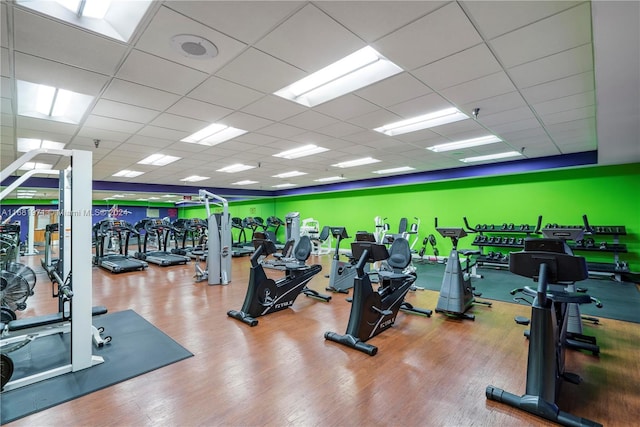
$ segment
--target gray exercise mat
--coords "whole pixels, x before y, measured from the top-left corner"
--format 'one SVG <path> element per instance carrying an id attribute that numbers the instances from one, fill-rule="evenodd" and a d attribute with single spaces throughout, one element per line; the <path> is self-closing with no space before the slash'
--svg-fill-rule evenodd
<path id="1" fill-rule="evenodd" d="M 66 374 L 17 389 L 2 393 L 0 400 L 0 424 L 5 424 L 12 421 L 146 373 L 194 355 L 132 310 L 128 310 L 108 314 L 94 318 L 94 325 L 105 327 L 104 336 L 112 336 L 112 342 L 99 349 L 94 348 L 93 354 L 104 358 L 104 363 L 81 371 Z M 25 347 L 10 354 L 15 366 L 12 380 L 43 370 L 69 363 L 70 336 L 57 334 L 35 340 Z"/>

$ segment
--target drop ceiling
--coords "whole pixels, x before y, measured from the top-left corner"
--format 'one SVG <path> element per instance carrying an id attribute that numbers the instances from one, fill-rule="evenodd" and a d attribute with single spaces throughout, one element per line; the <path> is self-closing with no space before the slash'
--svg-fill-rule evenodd
<path id="1" fill-rule="evenodd" d="M 320 178 L 342 174 L 345 182 L 375 178 L 374 170 L 411 166 L 413 173 L 465 167 L 460 158 L 516 150 L 529 160 L 598 150 L 598 164 L 640 162 L 640 121 L 639 8 L 637 2 L 525 1 L 480 1 L 458 2 L 418 1 L 182 1 L 154 1 L 128 43 L 114 40 L 39 13 L 12 2 L 1 2 L 1 164 L 3 169 L 20 155 L 16 149 L 17 138 L 40 138 L 64 143 L 66 148 L 93 151 L 93 180 L 121 184 L 154 184 L 185 187 L 184 194 L 193 194 L 198 187 L 230 191 L 276 191 L 273 186 L 288 182 L 299 188 L 314 188 Z M 272 93 L 369 44 L 404 70 L 399 74 L 311 108 L 278 97 Z M 16 115 L 16 79 L 52 85 L 94 96 L 89 110 L 77 125 Z M 453 106 L 468 114 L 469 119 L 391 138 L 372 130 L 388 123 Z M 179 141 L 215 121 L 249 131 L 244 135 L 212 147 Z M 209 39 L 218 49 L 217 57 L 202 59 L 185 56 L 172 46 L 171 38 L 182 33 Z M 425 147 L 489 134 L 498 135 L 502 143 L 436 154 Z M 311 143 L 330 150 L 293 161 L 272 156 L 277 153 Z M 166 167 L 138 165 L 137 161 L 157 152 L 182 158 Z M 369 156 L 381 160 L 377 164 L 344 169 L 331 166 L 339 162 Z M 234 175 L 215 171 L 236 162 L 256 167 Z M 122 169 L 145 172 L 136 178 L 118 178 L 111 176 Z M 61 168 L 66 161 L 44 154 L 37 159 Z M 276 174 L 297 170 L 307 174 L 290 179 L 274 178 Z M 191 175 L 210 177 L 196 184 L 185 184 L 179 180 Z M 96 192 L 95 199 L 121 192 L 115 184 L 113 192 Z M 132 198 L 149 197 L 131 186 Z M 240 187 L 234 182 L 250 179 L 258 183 Z M 479 107 L 476 120 L 471 114 Z"/>

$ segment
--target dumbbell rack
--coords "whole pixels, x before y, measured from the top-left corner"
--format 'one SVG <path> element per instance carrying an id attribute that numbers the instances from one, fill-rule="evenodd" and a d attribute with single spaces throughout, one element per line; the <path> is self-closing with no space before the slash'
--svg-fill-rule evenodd
<path id="1" fill-rule="evenodd" d="M 620 237 L 627 234 L 625 226 L 616 226 L 607 225 L 603 226 L 590 226 L 592 232 L 586 232 L 583 240 L 575 242 L 569 245 L 573 251 L 597 252 L 601 253 L 606 252 L 613 254 L 613 263 L 595 262 L 587 262 L 588 268 L 591 275 L 612 276 L 617 281 L 622 281 L 621 274 L 630 272 L 627 262 L 620 261 L 619 254 L 628 252 L 625 244 L 620 243 Z M 611 237 L 611 241 L 597 241 L 597 236 L 605 237 L 603 236 Z"/>
<path id="2" fill-rule="evenodd" d="M 539 216 L 535 225 L 527 224 L 501 223 L 503 224 L 478 224 L 474 227 L 470 226 L 466 217 L 464 217 L 465 226 L 470 231 L 477 234 L 472 244 L 480 248 L 481 253 L 476 259 L 476 264 L 501 268 L 507 268 L 509 264 L 508 254 L 497 251 L 484 252 L 484 248 L 524 248 L 524 239 L 530 237 L 534 234 L 539 233 L 543 216 Z"/>

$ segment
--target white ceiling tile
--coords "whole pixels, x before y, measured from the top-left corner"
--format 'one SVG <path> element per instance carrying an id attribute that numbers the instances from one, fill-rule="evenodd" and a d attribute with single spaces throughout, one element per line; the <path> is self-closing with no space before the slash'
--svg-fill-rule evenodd
<path id="1" fill-rule="evenodd" d="M 321 133 L 337 138 L 343 137 L 348 135 L 362 131 L 362 128 L 348 123 L 342 122 L 338 122 L 327 126 L 316 129 L 317 132 Z"/>
<path id="2" fill-rule="evenodd" d="M 155 15 L 135 45 L 137 49 L 207 73 L 212 73 L 219 69 L 230 60 L 235 57 L 246 48 L 246 44 L 240 42 L 222 33 L 197 22 L 197 17 L 191 19 L 166 7 L 161 7 Z M 214 58 L 208 58 L 188 57 L 172 45 L 172 37 L 185 34 L 198 36 L 212 43 L 216 46 L 218 53 Z"/>
<path id="3" fill-rule="evenodd" d="M 113 101 L 109 100 L 101 99 L 95 105 L 91 114 L 95 115 L 131 121 L 141 123 L 146 123 L 150 121 L 158 115 L 158 111 L 136 106 Z"/>
<path id="4" fill-rule="evenodd" d="M 213 123 L 233 112 L 234 110 L 189 98 L 183 98 L 167 109 L 167 112 L 172 114 L 201 120 L 209 123 Z"/>
<path id="5" fill-rule="evenodd" d="M 306 130 L 296 127 L 292 126 L 282 123 L 274 123 L 274 124 L 261 129 L 260 129 L 259 133 L 279 138 L 286 138 L 303 133 Z"/>
<path id="6" fill-rule="evenodd" d="M 11 77 L 12 73 L 10 67 L 10 61 L 9 50 L 6 48 L 1 48 L 0 51 L 0 75 L 4 76 L 5 77 Z"/>
<path id="7" fill-rule="evenodd" d="M 7 114 L 7 118 L 8 117 L 14 113 L 13 110 L 11 103 L 11 99 L 9 98 L 0 98 L 0 113 L 5 114 Z"/>
<path id="8" fill-rule="evenodd" d="M 125 147 L 129 147 L 130 145 L 134 145 L 152 147 L 158 148 L 158 149 L 167 147 L 174 143 L 170 140 L 155 138 L 139 135 L 134 135 L 125 142 L 120 148 Z"/>
<path id="9" fill-rule="evenodd" d="M 493 114 L 481 114 L 479 121 L 480 123 L 491 128 L 497 125 L 523 120 L 535 119 L 535 116 L 529 107 L 525 106 L 519 108 L 515 108 Z"/>
<path id="10" fill-rule="evenodd" d="M 574 75 L 583 73 L 593 71 L 593 62 L 592 45 L 588 44 L 534 61 L 511 68 L 508 71 L 514 82 L 519 87 L 524 89 L 533 86 Z"/>
<path id="11" fill-rule="evenodd" d="M 6 25 L 7 13 L 7 7 L 3 1 L 0 5 L 1 6 L 0 11 L 0 18 L 4 24 L 0 26 L 0 46 L 7 48 L 9 47 L 8 25 Z"/>
<path id="12" fill-rule="evenodd" d="M 497 96 L 512 92 L 516 90 L 515 86 L 504 72 L 499 72 L 494 74 L 476 79 L 444 90 L 441 92 L 445 98 L 450 100 L 457 105 L 463 105 L 467 103 Z"/>
<path id="13" fill-rule="evenodd" d="M 221 32 L 246 43 L 254 43 L 272 29 L 295 10 L 301 7 L 305 2 L 291 1 L 218 1 L 214 2 L 202 1 L 187 1 L 180 0 L 164 2 L 166 6 Z"/>
<path id="14" fill-rule="evenodd" d="M 510 110 L 523 107 L 527 105 L 525 101 L 518 91 L 514 91 L 508 93 L 464 104 L 460 106 L 461 110 L 471 117 L 474 109 L 479 108 L 478 120 L 483 123 L 483 117 Z"/>
<path id="15" fill-rule="evenodd" d="M 306 107 L 278 96 L 272 95 L 267 95 L 241 109 L 243 112 L 275 121 L 280 121 L 300 113 L 306 110 Z"/>
<path id="16" fill-rule="evenodd" d="M 595 105 L 595 94 L 591 91 L 568 96 L 547 101 L 535 104 L 533 106 L 537 113 L 541 115 L 546 115 L 559 112 Z"/>
<path id="17" fill-rule="evenodd" d="M 501 66 L 485 44 L 480 44 L 417 69 L 411 73 L 434 90 L 440 90 L 501 71 Z"/>
<path id="18" fill-rule="evenodd" d="M 154 126 L 191 133 L 198 131 L 206 127 L 209 123 L 199 120 L 167 113 L 163 113 L 158 116 L 149 124 Z"/>
<path id="19" fill-rule="evenodd" d="M 100 93 L 108 81 L 108 77 L 100 74 L 84 70 L 53 61 L 15 52 L 15 75 L 16 79 L 22 80 L 34 83 L 43 84 L 72 91 L 83 94 L 94 96 Z"/>
<path id="20" fill-rule="evenodd" d="M 482 41 L 474 27 L 456 3 L 450 3 L 445 6 L 373 43 L 373 47 L 392 61 L 406 70 L 410 71 L 478 44 Z M 450 36 L 455 33 L 455 37 Z"/>
<path id="21" fill-rule="evenodd" d="M 89 115 L 84 123 L 84 126 L 120 132 L 130 133 L 132 134 L 136 132 L 141 129 L 144 125 L 139 123 L 99 116 L 93 115 Z"/>
<path id="22" fill-rule="evenodd" d="M 14 47 L 16 51 L 66 64 L 87 70 L 107 75 L 113 75 L 127 50 L 126 45 L 104 37 L 99 36 L 76 27 L 52 19 L 48 19 L 40 15 L 15 8 L 14 15 L 15 38 Z M 39 29 L 34 33 L 33 28 Z"/>
<path id="23" fill-rule="evenodd" d="M 23 116 L 17 116 L 16 124 L 18 128 L 41 131 L 55 134 L 68 135 L 72 135 L 78 130 L 78 125 L 66 123 Z"/>
<path id="24" fill-rule="evenodd" d="M 137 132 L 138 135 L 146 136 L 154 138 L 158 138 L 170 140 L 177 141 L 189 135 L 191 133 L 179 130 L 174 130 L 162 127 L 147 125 Z"/>
<path id="25" fill-rule="evenodd" d="M 535 129 L 540 127 L 540 123 L 537 119 L 533 118 L 515 122 L 511 122 L 500 124 L 495 126 L 490 129 L 495 135 L 499 136 L 503 133 L 509 133 L 531 129 Z"/>
<path id="26" fill-rule="evenodd" d="M 404 26 L 417 18 L 429 13 L 445 4 L 447 2 L 435 1 L 394 1 L 375 1 L 371 2 L 359 1 L 338 1 L 320 2 L 316 5 L 365 41 L 371 42 Z"/>
<path id="27" fill-rule="evenodd" d="M 348 122 L 356 126 L 367 129 L 373 129 L 402 119 L 403 118 L 389 111 L 381 109 L 349 119 Z"/>
<path id="28" fill-rule="evenodd" d="M 499 37 L 489 42 L 504 66 L 508 68 L 570 49 L 587 44 L 591 42 L 590 3 L 585 2 L 578 6 Z"/>
<path id="29" fill-rule="evenodd" d="M 560 1 L 541 1 L 537 0 L 529 1 L 479 1 L 473 0 L 462 2 L 463 7 L 470 15 L 472 19 L 477 25 L 481 34 L 485 37 L 489 39 L 527 25 L 555 14 L 561 11 L 574 6 L 581 2 L 564 0 Z"/>
<path id="30" fill-rule="evenodd" d="M 312 4 L 308 4 L 255 44 L 255 47 L 307 72 L 314 72 L 364 47 L 365 43 Z"/>
<path id="31" fill-rule="evenodd" d="M 337 119 L 328 116 L 317 112 L 312 110 L 309 110 L 289 118 L 283 121 L 283 123 L 300 128 L 313 130 L 333 124 L 337 122 Z"/>
<path id="32" fill-rule="evenodd" d="M 235 58 L 215 74 L 217 76 L 241 85 L 266 93 L 272 93 L 279 90 L 304 77 L 305 73 L 299 69 L 292 66 L 274 57 L 256 49 L 250 48 Z"/>
<path id="33" fill-rule="evenodd" d="M 380 107 L 353 94 L 348 94 L 327 102 L 315 107 L 313 110 L 338 119 L 345 120 L 365 114 L 379 109 Z"/>
<path id="34" fill-rule="evenodd" d="M 451 103 L 444 99 L 443 97 L 436 93 L 429 93 L 429 94 L 422 96 L 388 107 L 387 109 L 392 112 L 397 114 L 401 118 L 408 118 L 452 107 Z M 395 121 L 399 119 L 392 119 L 390 122 Z"/>
<path id="35" fill-rule="evenodd" d="M 112 79 L 103 95 L 104 98 L 128 104 L 137 105 L 141 107 L 149 108 L 154 110 L 163 111 L 180 99 L 180 96 L 175 94 L 119 79 Z"/>
<path id="36" fill-rule="evenodd" d="M 225 117 L 222 123 L 236 128 L 248 131 L 254 131 L 265 127 L 271 125 L 274 121 L 241 112 L 235 112 Z"/>
<path id="37" fill-rule="evenodd" d="M 354 94 L 380 106 L 385 107 L 407 101 L 432 92 L 432 90 L 416 78 L 405 72 L 388 78 L 380 82 L 371 85 L 363 89 L 357 90 Z"/>
<path id="38" fill-rule="evenodd" d="M 85 124 L 85 125 L 80 128 L 74 141 L 74 143 L 76 138 L 82 140 L 87 139 L 93 141 L 93 139 L 106 140 L 120 142 L 125 141 L 132 136 L 130 132 L 118 132 L 113 130 L 105 129 L 101 129 L 89 126 Z"/>
<path id="39" fill-rule="evenodd" d="M 541 118 L 545 124 L 550 125 L 593 117 L 595 117 L 595 105 L 590 105 L 592 106 L 588 106 L 546 115 L 542 115 Z"/>
<path id="40" fill-rule="evenodd" d="M 133 50 L 129 55 L 117 73 L 118 78 L 174 93 L 184 95 L 207 78 L 207 74 L 203 72 L 160 58 L 138 50 Z"/>
<path id="41" fill-rule="evenodd" d="M 530 104 L 534 104 L 576 94 L 592 91 L 594 90 L 594 73 L 591 71 L 575 75 L 523 89 L 522 94 Z"/>
<path id="42" fill-rule="evenodd" d="M 222 79 L 214 76 L 212 76 L 205 81 L 188 94 L 188 97 L 232 109 L 239 109 L 255 101 L 263 96 L 262 93 Z"/>

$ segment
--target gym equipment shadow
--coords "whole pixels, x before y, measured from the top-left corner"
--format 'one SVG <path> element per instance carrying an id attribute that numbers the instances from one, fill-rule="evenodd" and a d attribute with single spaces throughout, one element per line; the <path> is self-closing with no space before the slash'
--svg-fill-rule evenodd
<path id="1" fill-rule="evenodd" d="M 93 348 L 93 354 L 105 358 L 103 363 L 81 371 L 66 374 L 20 388 L 2 393 L 0 400 L 0 421 L 1 425 L 99 390 L 193 356 L 194 355 L 132 310 L 127 310 L 108 314 L 95 318 L 96 324 L 105 327 L 105 334 L 113 336 L 111 343 L 101 348 Z M 70 353 L 70 333 L 62 336 L 54 335 L 35 340 L 24 348 L 11 353 L 15 366 L 14 379 L 30 373 L 22 371 L 39 369 L 44 366 L 66 364 Z"/>
<path id="2" fill-rule="evenodd" d="M 604 306 L 597 309 L 594 304 L 584 305 L 580 307 L 581 314 L 601 318 L 607 318 L 617 320 L 640 323 L 640 292 L 635 284 L 604 279 L 590 279 L 576 283 L 579 288 L 587 288 L 590 295 L 600 300 Z M 478 268 L 477 272 L 485 277 L 481 279 L 472 278 L 471 282 L 478 292 L 482 292 L 482 299 L 487 299 L 515 303 L 514 296 L 510 294 L 511 290 L 526 286 L 535 287 L 533 280 L 513 274 L 507 270 L 499 270 L 488 268 Z M 418 287 L 439 292 L 441 287 L 445 268 L 444 264 L 432 264 L 426 263 L 422 264 L 414 262 L 418 278 L 414 284 Z"/>

